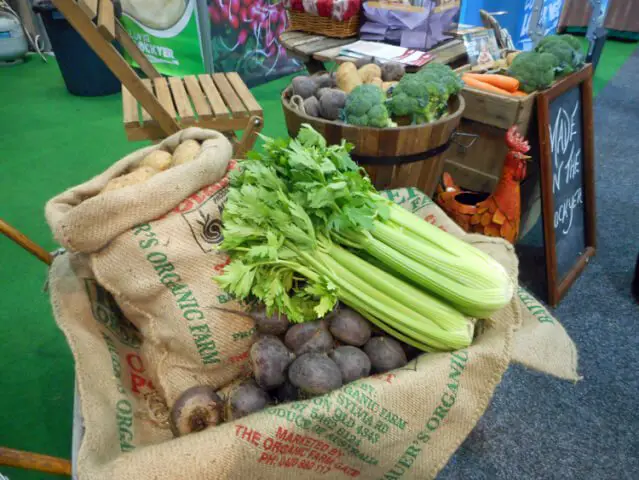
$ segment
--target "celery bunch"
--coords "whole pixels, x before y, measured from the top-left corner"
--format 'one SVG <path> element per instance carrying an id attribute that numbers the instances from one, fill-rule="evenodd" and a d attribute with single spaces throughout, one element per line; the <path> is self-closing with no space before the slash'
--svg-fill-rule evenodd
<path id="1" fill-rule="evenodd" d="M 309 126 L 304 126 L 295 140 L 266 140 L 263 154 L 254 153 L 231 174 L 231 186 L 224 212 L 223 248 L 229 252 L 232 260 L 218 280 L 225 289 L 241 299 L 260 299 L 270 312 L 278 310 L 298 322 L 320 317 L 330 311 L 338 299 L 354 308 L 390 334 L 425 351 L 451 350 L 468 346 L 472 340 L 473 324 L 465 315 L 484 317 L 507 304 L 513 293 L 513 287 L 503 267 L 488 256 L 382 198 L 350 157 L 348 145 L 328 146 L 323 138 Z"/>

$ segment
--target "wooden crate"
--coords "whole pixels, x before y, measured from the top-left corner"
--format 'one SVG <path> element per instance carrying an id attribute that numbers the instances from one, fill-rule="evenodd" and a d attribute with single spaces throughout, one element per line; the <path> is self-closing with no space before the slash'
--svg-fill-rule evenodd
<path id="1" fill-rule="evenodd" d="M 466 87 L 462 91 L 466 106 L 459 127 L 459 132 L 479 136 L 470 148 L 451 148 L 446 154 L 444 170 L 450 173 L 458 184 L 466 189 L 489 192 L 494 190 L 502 171 L 505 156 L 508 150 L 505 141 L 506 131 L 514 124 L 524 136 L 530 135 L 535 102 L 536 92 L 524 97 L 510 97 Z M 470 67 L 466 66 L 456 70 L 461 73 Z"/>
<path id="2" fill-rule="evenodd" d="M 534 108 L 535 94 L 530 94 L 525 97 L 505 96 L 474 89 L 466 86 L 462 93 L 466 102 L 466 108 L 464 112 L 463 118 L 490 125 L 507 130 L 511 125 L 517 125 L 522 133 L 527 131 L 530 124 L 531 116 Z"/>

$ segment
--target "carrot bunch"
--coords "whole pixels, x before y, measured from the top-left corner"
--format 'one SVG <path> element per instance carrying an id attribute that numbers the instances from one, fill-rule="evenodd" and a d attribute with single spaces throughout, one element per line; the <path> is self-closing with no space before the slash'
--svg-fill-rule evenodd
<path id="1" fill-rule="evenodd" d="M 521 91 L 519 91 L 520 83 L 517 79 L 504 75 L 494 74 L 485 74 L 463 73 L 462 78 L 466 85 L 473 88 L 497 94 L 511 96 L 526 96 L 527 94 Z"/>

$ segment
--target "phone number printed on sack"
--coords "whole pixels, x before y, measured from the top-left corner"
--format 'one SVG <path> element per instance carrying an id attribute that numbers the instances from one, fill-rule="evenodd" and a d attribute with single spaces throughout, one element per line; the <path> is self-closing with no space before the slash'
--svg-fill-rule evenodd
<path id="1" fill-rule="evenodd" d="M 335 471 L 339 471 L 350 477 L 356 477 L 360 476 L 360 471 L 345 464 L 340 459 L 345 453 L 338 448 L 332 447 L 327 443 L 309 436 L 297 434 L 279 426 L 275 436 L 271 436 L 239 424 L 236 427 L 236 437 L 262 450 L 256 462 L 262 465 L 292 468 L 324 474 Z"/>
<path id="2" fill-rule="evenodd" d="M 208 325 L 199 321 L 204 320 L 205 316 L 195 296 L 187 284 L 182 283 L 182 277 L 178 274 L 174 264 L 169 260 L 167 255 L 158 249 L 161 245 L 150 223 L 134 226 L 133 236 L 141 237 L 138 243 L 140 249 L 145 250 L 153 249 L 146 254 L 146 259 L 153 267 L 160 281 L 174 296 L 176 304 L 182 313 L 182 317 L 188 322 L 188 328 L 203 364 L 215 364 L 220 363 L 219 352 L 215 343 Z"/>
<path id="3" fill-rule="evenodd" d="M 359 460 L 370 465 L 377 465 L 380 460 L 365 452 L 366 444 L 375 445 L 392 429 L 403 430 L 407 427 L 407 421 L 389 410 L 374 399 L 375 388 L 366 382 L 354 383 L 344 386 L 340 391 L 328 396 L 317 397 L 305 402 L 293 402 L 284 406 L 273 407 L 265 410 L 268 414 L 285 419 L 301 429 L 311 431 L 354 456 Z"/>

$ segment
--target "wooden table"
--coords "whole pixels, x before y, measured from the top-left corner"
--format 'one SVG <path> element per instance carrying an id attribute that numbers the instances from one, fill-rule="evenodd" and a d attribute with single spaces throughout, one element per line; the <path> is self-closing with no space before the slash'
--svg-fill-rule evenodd
<path id="1" fill-rule="evenodd" d="M 338 55 L 342 48 L 357 41 L 358 37 L 346 38 L 348 39 L 331 38 L 320 35 L 294 31 L 288 31 L 281 34 L 279 38 L 281 44 L 285 47 L 289 54 L 304 62 L 309 73 L 325 70 L 324 62 L 335 62 L 339 63 L 353 60 L 352 58 Z M 449 64 L 454 67 L 465 62 L 466 52 L 463 42 L 459 39 L 453 39 L 444 42 L 428 52 L 435 54 L 434 62 Z"/>

